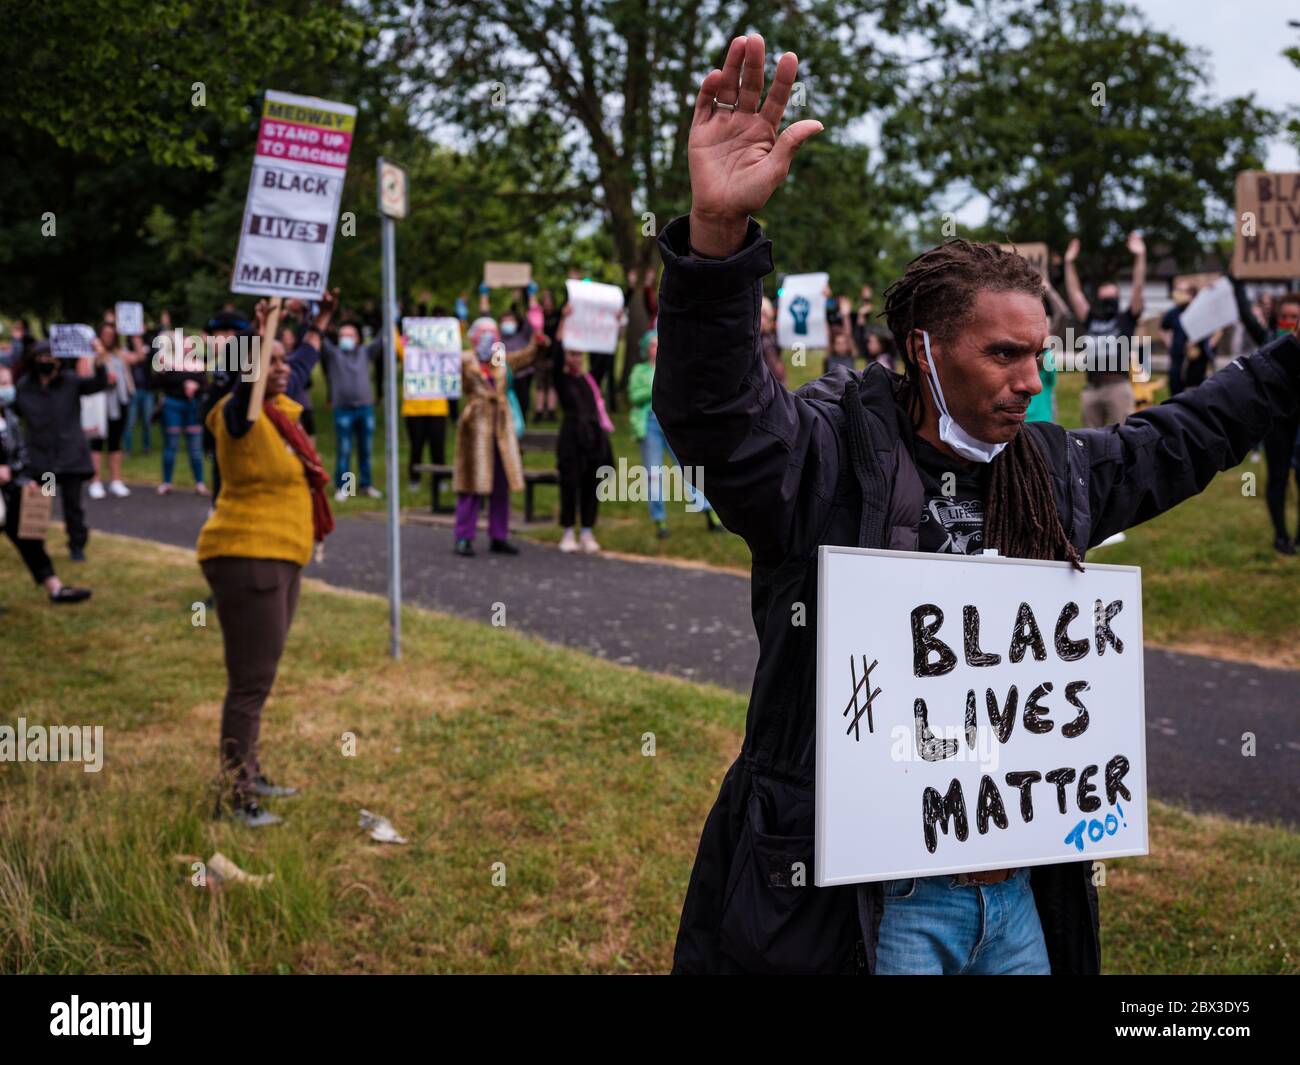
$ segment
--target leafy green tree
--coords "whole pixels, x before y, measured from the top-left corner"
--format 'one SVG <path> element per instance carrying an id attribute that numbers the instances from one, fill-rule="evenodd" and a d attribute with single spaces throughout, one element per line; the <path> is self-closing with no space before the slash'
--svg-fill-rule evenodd
<path id="1" fill-rule="evenodd" d="M 1128 264 L 1124 235 L 1135 228 L 1183 262 L 1193 263 L 1206 241 L 1220 236 L 1230 225 L 1236 171 L 1261 165 L 1261 142 L 1276 131 L 1276 116 L 1245 96 L 1216 102 L 1207 95 L 1208 57 L 1152 27 L 1135 10 L 1110 0 L 1066 0 L 1052 4 L 981 0 L 970 7 L 972 25 L 999 27 L 988 46 L 925 66 L 904 105 L 888 117 L 883 133 L 893 171 L 912 174 L 937 194 L 983 195 L 990 203 L 989 229 L 1018 241 L 1044 240 L 1058 252 L 1077 234 L 1083 244 L 1083 276 L 1108 276 Z"/>

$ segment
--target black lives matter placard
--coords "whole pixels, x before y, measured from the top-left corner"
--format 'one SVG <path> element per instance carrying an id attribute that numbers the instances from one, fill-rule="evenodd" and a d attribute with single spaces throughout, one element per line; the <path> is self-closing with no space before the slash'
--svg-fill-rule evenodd
<path id="1" fill-rule="evenodd" d="M 1146 854 L 1147 826 L 1140 569 L 1089 564 L 1081 574 L 1064 563 L 822 547 L 819 572 L 815 883 L 827 885 Z"/>
<path id="2" fill-rule="evenodd" d="M 1282 280 L 1300 276 L 1300 172 L 1243 171 L 1237 175 L 1235 241 L 1232 273 L 1238 278 Z"/>
<path id="3" fill-rule="evenodd" d="M 233 292 L 319 299 L 326 288 L 334 238 L 356 113 L 351 105 L 267 91 L 231 286 Z"/>

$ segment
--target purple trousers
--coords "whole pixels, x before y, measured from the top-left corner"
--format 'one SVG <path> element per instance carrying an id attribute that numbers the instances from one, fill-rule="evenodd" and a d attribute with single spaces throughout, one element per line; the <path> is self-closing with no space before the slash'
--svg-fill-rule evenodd
<path id="1" fill-rule="evenodd" d="M 489 537 L 494 540 L 504 540 L 508 538 L 509 528 L 510 502 L 508 481 L 499 452 L 494 448 L 494 466 L 493 487 L 489 502 L 488 523 Z M 455 512 L 454 535 L 457 540 L 472 540 L 475 535 L 482 497 L 472 493 L 458 493 Z"/>

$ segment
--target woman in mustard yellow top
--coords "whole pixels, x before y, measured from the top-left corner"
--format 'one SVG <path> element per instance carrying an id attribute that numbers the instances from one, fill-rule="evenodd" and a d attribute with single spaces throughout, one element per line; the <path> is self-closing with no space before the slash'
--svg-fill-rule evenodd
<path id="1" fill-rule="evenodd" d="M 253 382 L 244 381 L 208 413 L 207 426 L 214 437 L 223 484 L 215 508 L 199 534 L 197 552 L 202 571 L 211 586 L 222 631 L 228 686 L 223 706 L 220 745 L 223 777 L 231 788 L 233 818 L 255 828 L 283 820 L 261 809 L 257 798 L 294 795 L 296 789 L 274 786 L 260 770 L 257 751 L 261 712 L 271 688 L 297 604 L 301 570 L 311 557 L 313 547 L 333 526 L 324 491 L 330 480 L 298 421 L 302 407 L 284 394 L 291 375 L 282 344 L 272 344 L 262 413 L 252 422 L 247 417 Z M 304 342 L 319 344 L 319 335 L 309 330 Z"/>

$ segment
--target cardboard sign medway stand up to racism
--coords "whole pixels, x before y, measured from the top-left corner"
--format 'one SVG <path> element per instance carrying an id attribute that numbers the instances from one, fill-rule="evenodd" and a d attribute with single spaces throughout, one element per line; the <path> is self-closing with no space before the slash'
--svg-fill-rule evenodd
<path id="1" fill-rule="evenodd" d="M 265 385 L 260 356 L 261 346 L 268 350 L 277 330 L 282 295 L 318 300 L 325 291 L 356 113 L 352 105 L 267 90 L 231 284 L 231 291 L 273 297 L 262 331 L 253 392 L 248 409 L 250 422 L 260 415 Z"/>
<path id="2" fill-rule="evenodd" d="M 1146 774 L 1140 569 L 1091 564 L 1080 574 L 1065 563 L 822 546 L 819 557 L 819 593 L 815 883 L 822 886 L 1147 854 Z"/>
<path id="3" fill-rule="evenodd" d="M 319 299 L 325 291 L 356 112 L 351 105 L 267 90 L 230 290 L 239 293 Z"/>

